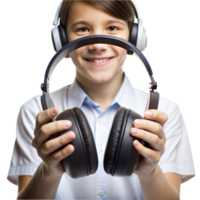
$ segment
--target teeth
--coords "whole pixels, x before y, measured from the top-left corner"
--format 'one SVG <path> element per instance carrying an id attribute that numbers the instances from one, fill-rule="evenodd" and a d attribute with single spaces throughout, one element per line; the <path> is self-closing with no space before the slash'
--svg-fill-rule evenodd
<path id="1" fill-rule="evenodd" d="M 90 63 L 91 62 L 99 63 L 107 61 L 109 58 L 105 59 L 95 60 L 89 59 Z"/>

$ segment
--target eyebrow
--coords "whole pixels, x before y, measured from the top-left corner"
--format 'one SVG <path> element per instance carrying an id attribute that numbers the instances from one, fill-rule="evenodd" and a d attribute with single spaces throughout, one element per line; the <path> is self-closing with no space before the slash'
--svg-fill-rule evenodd
<path id="1" fill-rule="evenodd" d="M 118 20 L 108 20 L 107 19 L 106 24 L 113 23 L 119 23 L 123 25 L 124 26 L 126 25 L 122 22 Z M 79 24 L 86 25 L 90 24 L 89 23 L 85 21 L 77 21 L 79 22 L 74 22 L 76 23 L 72 24 L 72 28 L 73 27 Z"/>

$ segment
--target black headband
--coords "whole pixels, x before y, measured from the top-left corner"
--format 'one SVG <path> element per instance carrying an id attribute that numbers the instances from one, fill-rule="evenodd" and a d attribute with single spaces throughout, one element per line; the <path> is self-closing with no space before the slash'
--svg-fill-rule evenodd
<path id="1" fill-rule="evenodd" d="M 94 44 L 98 43 L 109 44 L 121 47 L 127 50 L 127 55 L 133 56 L 134 51 L 138 55 L 143 62 L 145 66 L 150 79 L 150 85 L 149 83 L 150 91 L 150 92 L 154 92 L 155 90 L 159 89 L 159 82 L 154 81 L 154 77 L 153 72 L 149 63 L 144 53 L 140 52 L 134 45 L 127 41 L 117 37 L 101 35 L 96 35 L 94 36 L 90 36 L 82 37 L 67 44 L 52 56 L 52 58 L 48 61 L 46 67 L 45 65 L 44 77 L 42 77 L 42 82 L 39 83 L 40 88 L 39 88 L 42 92 L 42 98 L 44 98 L 44 100 L 42 104 L 42 106 L 44 110 L 54 106 L 49 94 L 50 92 L 50 83 L 52 80 L 51 75 L 52 77 L 53 73 L 60 62 L 61 63 L 64 59 L 64 57 L 68 55 L 73 51 L 83 46 Z"/>
<path id="2" fill-rule="evenodd" d="M 63 61 L 65 56 L 66 56 L 73 51 L 83 46 L 99 43 L 115 45 L 123 48 L 127 50 L 128 54 L 127 55 L 133 56 L 133 53 L 136 52 L 143 62 L 146 68 L 146 70 L 151 80 L 151 84 L 150 89 L 154 90 L 159 89 L 159 83 L 154 80 L 153 72 L 149 63 L 149 62 L 142 52 L 139 51 L 134 45 L 127 41 L 117 37 L 101 35 L 97 35 L 93 36 L 90 36 L 82 37 L 67 44 L 61 49 L 53 55 L 53 56 L 47 64 L 45 68 L 46 68 L 44 74 L 43 82 L 41 83 L 40 84 L 45 92 L 47 92 L 49 87 L 48 86 L 48 81 L 51 81 L 52 79 L 51 77 L 53 73 L 58 65 L 60 63 Z"/>

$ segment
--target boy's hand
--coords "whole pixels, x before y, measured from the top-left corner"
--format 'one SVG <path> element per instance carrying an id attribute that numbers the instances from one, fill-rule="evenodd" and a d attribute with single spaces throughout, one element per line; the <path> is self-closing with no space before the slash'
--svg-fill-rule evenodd
<path id="1" fill-rule="evenodd" d="M 133 143 L 133 145 L 136 149 L 143 157 L 137 169 L 134 171 L 138 176 L 148 174 L 152 172 L 156 166 L 165 150 L 165 144 L 166 138 L 163 129 L 164 124 L 167 122 L 168 118 L 167 114 L 158 110 L 149 110 L 145 112 L 145 116 L 144 116 L 146 119 L 138 119 L 133 122 L 134 126 L 135 127 L 130 130 L 131 135 L 132 135 L 141 139 L 149 143 L 149 148 L 145 147 L 140 143 L 136 139 Z M 150 121 L 148 120 L 154 120 L 156 122 Z"/>
<path id="2" fill-rule="evenodd" d="M 41 112 L 37 115 L 36 124 L 36 126 L 34 132 L 35 137 L 32 142 L 32 146 L 36 148 L 38 154 L 42 159 L 45 166 L 45 168 L 49 174 L 62 176 L 64 172 L 63 168 L 60 162 L 63 159 L 68 156 L 74 151 L 74 147 L 71 145 L 69 145 L 56 152 L 53 152 L 64 145 L 65 145 L 71 141 L 75 138 L 75 134 L 71 131 L 59 137 L 50 140 L 50 136 L 55 133 L 57 133 L 70 128 L 72 124 L 71 121 L 67 120 L 62 120 L 54 122 L 48 123 L 51 119 L 58 115 L 59 113 L 58 108 L 54 107 Z"/>

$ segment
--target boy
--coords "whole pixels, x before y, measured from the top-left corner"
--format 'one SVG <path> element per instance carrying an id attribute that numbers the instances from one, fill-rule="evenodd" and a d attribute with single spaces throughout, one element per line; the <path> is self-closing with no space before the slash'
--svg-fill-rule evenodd
<path id="1" fill-rule="evenodd" d="M 18 199 L 43 198 L 54 199 L 52 198 L 75 199 L 92 199 L 96 198 L 117 199 L 152 199 L 179 199 L 180 187 L 180 183 L 186 181 L 194 175 L 186 170 L 175 174 L 174 165 L 179 168 L 180 163 L 175 163 L 180 150 L 180 142 L 187 134 L 178 106 L 172 102 L 161 98 L 158 110 L 150 110 L 144 114 L 142 111 L 145 105 L 147 94 L 133 89 L 127 77 L 122 70 L 122 66 L 126 56 L 126 50 L 115 46 L 104 44 L 94 44 L 79 48 L 65 58 L 71 57 L 76 67 L 76 79 L 73 84 L 52 94 L 55 104 L 59 106 L 42 112 L 41 105 L 36 106 L 41 97 L 36 97 L 23 105 L 18 120 L 18 124 L 23 125 L 20 131 L 23 135 L 24 130 L 29 133 L 31 125 L 26 124 L 25 116 L 31 120 L 35 120 L 37 124 L 31 123 L 35 134 L 26 140 L 32 143 L 33 147 L 29 144 L 27 151 L 30 151 L 30 157 L 25 151 L 18 164 L 27 165 L 27 168 L 22 169 L 23 172 L 19 178 L 19 192 Z M 59 111 L 65 110 L 76 106 L 80 107 L 89 119 L 89 122 L 94 134 L 97 147 L 105 146 L 112 121 L 115 113 L 120 106 L 129 107 L 133 110 L 138 111 L 148 119 L 155 120 L 155 122 L 144 120 L 137 120 L 133 121 L 135 128 L 129 130 L 131 134 L 150 143 L 150 148 L 144 147 L 136 141 L 132 144 L 144 157 L 138 168 L 131 177 L 120 178 L 110 177 L 103 172 L 102 162 L 103 158 L 102 147 L 98 153 L 99 161 L 99 168 L 96 174 L 76 180 L 72 179 L 65 174 L 61 166 L 60 161 L 75 151 L 74 146 L 70 145 L 55 154 L 53 151 L 75 139 L 75 133 L 69 132 L 67 134 L 53 140 L 49 140 L 49 136 L 57 132 L 70 128 L 71 124 L 70 121 L 63 121 L 48 123 L 50 119 L 58 115 Z M 93 34 L 100 35 L 104 34 L 122 38 L 128 41 L 129 37 L 129 24 L 127 20 L 122 19 L 115 17 L 99 8 L 90 5 L 86 2 L 72 2 L 69 10 L 66 22 L 68 40 L 72 41 L 78 38 Z M 185 161 L 189 163 L 187 167 L 193 169 L 191 157 L 189 153 Z M 23 142 L 18 140 L 18 149 L 25 150 Z M 165 149 L 166 144 L 174 145 L 174 149 Z M 184 148 L 189 144 L 184 140 Z M 120 3 L 127 6 L 125 1 Z M 60 102 L 64 94 L 63 103 Z M 136 102 L 140 99 L 140 105 Z M 35 170 L 29 170 L 31 166 Z M 26 132 L 25 137 L 29 137 Z M 40 157 L 36 157 L 37 152 Z M 109 19 L 113 21 L 108 23 Z"/>

